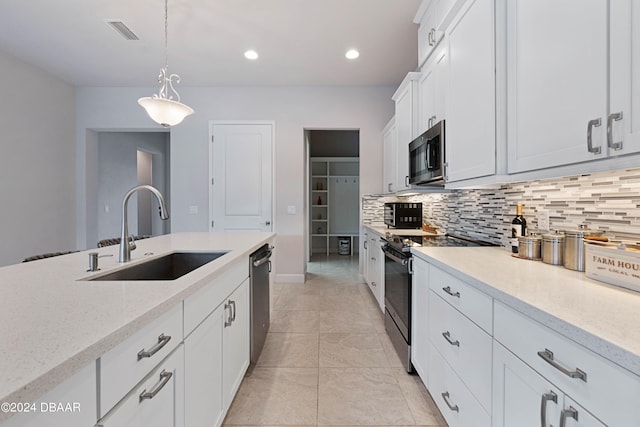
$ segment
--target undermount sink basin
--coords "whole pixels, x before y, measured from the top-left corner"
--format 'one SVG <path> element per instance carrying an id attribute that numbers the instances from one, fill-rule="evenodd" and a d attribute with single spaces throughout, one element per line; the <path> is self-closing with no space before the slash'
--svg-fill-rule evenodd
<path id="1" fill-rule="evenodd" d="M 174 280 L 228 253 L 230 251 L 217 251 L 213 252 L 177 252 L 168 254 L 158 258 L 154 259 L 103 275 L 86 279 L 90 281 L 139 281 Z"/>

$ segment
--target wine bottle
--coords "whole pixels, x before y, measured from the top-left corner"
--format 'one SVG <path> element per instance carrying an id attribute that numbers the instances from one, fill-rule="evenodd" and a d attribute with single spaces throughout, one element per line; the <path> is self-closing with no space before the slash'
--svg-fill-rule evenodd
<path id="1" fill-rule="evenodd" d="M 511 237 L 512 253 L 517 254 L 518 252 L 518 237 L 525 236 L 526 234 L 526 220 L 523 216 L 523 206 L 521 203 L 517 203 L 516 210 L 516 217 L 512 220 Z"/>

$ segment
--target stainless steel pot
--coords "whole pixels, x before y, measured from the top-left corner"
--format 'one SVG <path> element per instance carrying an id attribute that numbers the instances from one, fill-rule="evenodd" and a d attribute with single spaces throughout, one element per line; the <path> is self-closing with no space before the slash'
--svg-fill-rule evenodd
<path id="1" fill-rule="evenodd" d="M 518 238 L 518 257 L 526 259 L 536 260 L 540 260 L 541 250 L 541 238 L 537 236 L 522 236 Z"/>
<path id="2" fill-rule="evenodd" d="M 590 236 L 602 236 L 605 232 L 596 230 L 588 230 L 584 228 L 581 228 L 577 230 L 566 230 L 565 233 L 564 249 L 563 254 L 563 264 L 565 268 L 577 271 L 585 271 L 585 259 L 584 238 Z"/>
<path id="3" fill-rule="evenodd" d="M 555 265 L 563 265 L 563 256 L 565 235 L 558 233 L 551 234 L 545 234 L 542 238 L 542 261 L 545 263 Z"/>

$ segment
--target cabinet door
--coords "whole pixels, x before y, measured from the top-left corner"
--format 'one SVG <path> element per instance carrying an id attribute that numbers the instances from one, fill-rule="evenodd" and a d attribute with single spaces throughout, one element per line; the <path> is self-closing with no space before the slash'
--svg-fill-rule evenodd
<path id="1" fill-rule="evenodd" d="M 370 284 L 370 272 L 369 251 L 370 253 L 369 244 L 369 234 L 364 232 L 363 237 L 363 276 L 366 284 Z"/>
<path id="2" fill-rule="evenodd" d="M 223 406 L 226 410 L 230 405 L 249 365 L 250 353 L 250 326 L 249 279 L 246 279 L 234 292 L 225 303 L 227 307 L 227 316 L 225 320 L 223 334 Z"/>
<path id="3" fill-rule="evenodd" d="M 592 160 L 606 155 L 606 145 L 608 41 L 608 0 L 568 0 L 559 2 L 554 0 L 514 0 L 507 2 L 508 148 L 508 172 L 513 173 Z M 600 120 L 600 125 L 592 128 L 593 153 L 587 150 L 587 129 L 590 120 Z M 540 22 L 545 22 L 543 30 L 540 26 Z"/>
<path id="4" fill-rule="evenodd" d="M 561 392 L 496 341 L 493 342 L 493 406 L 492 410 L 493 420 L 492 427 L 541 427 L 556 426 L 559 419 L 563 397 Z"/>
<path id="5" fill-rule="evenodd" d="M 185 341 L 185 425 L 190 427 L 205 426 L 217 426 L 221 424 L 223 419 L 222 382 L 222 336 L 224 316 L 224 307 L 220 306 L 201 323 Z"/>
<path id="6" fill-rule="evenodd" d="M 95 425 L 99 427 L 184 427 L 184 350 L 181 344 L 172 354 L 163 361 L 137 386 L 129 393 L 102 419 Z"/>
<path id="7" fill-rule="evenodd" d="M 449 75 L 447 107 L 446 140 L 446 180 L 450 182 L 496 174 L 495 92 L 494 2 L 490 0 L 471 0 L 457 16 L 447 32 L 448 46 Z"/>
<path id="8" fill-rule="evenodd" d="M 408 181 L 409 173 L 409 151 L 408 147 L 414 136 L 414 122 L 413 117 L 414 111 L 413 82 L 409 82 L 401 93 L 396 101 L 396 130 L 397 134 L 396 181 L 396 192 L 410 188 Z"/>
<path id="9" fill-rule="evenodd" d="M 418 109 L 419 113 L 418 118 L 418 129 L 417 134 L 420 135 L 432 126 L 436 110 L 437 85 L 436 78 L 436 67 L 434 62 L 428 62 L 422 73 L 422 76 L 418 83 L 418 88 L 419 104 Z"/>
<path id="10" fill-rule="evenodd" d="M 569 427 L 606 427 L 606 425 L 596 418 L 585 409 L 567 396 L 565 394 L 564 399 L 564 407 L 561 413 L 560 417 L 559 425 Z M 626 423 L 631 421 L 627 420 L 619 424 L 609 424 L 612 425 L 636 425 L 632 423 L 628 424 Z M 560 424 L 564 416 L 565 422 L 564 424 Z"/>
<path id="11" fill-rule="evenodd" d="M 412 297 L 412 316 L 411 323 L 412 327 L 411 336 L 411 360 L 414 367 L 425 385 L 428 385 L 428 320 L 429 282 L 429 264 L 413 256 Z"/>
<path id="12" fill-rule="evenodd" d="M 610 155 L 618 155 L 639 152 L 640 148 L 640 25 L 640 8 L 630 0 L 610 1 L 610 14 L 611 18 L 610 31 L 610 108 L 608 120 L 610 120 L 612 131 L 611 146 L 608 147 Z"/>
<path id="13" fill-rule="evenodd" d="M 397 152 L 397 135 L 396 131 L 395 118 L 392 118 L 385 128 L 383 138 L 384 159 L 383 160 L 384 164 L 383 169 L 383 193 L 392 193 L 396 191 L 395 182 L 396 182 Z"/>

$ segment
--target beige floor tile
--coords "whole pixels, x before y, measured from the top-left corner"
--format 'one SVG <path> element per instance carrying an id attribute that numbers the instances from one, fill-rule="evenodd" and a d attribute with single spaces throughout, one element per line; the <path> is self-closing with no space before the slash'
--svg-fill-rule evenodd
<path id="1" fill-rule="evenodd" d="M 319 311 L 288 310 L 276 311 L 271 311 L 270 327 L 269 331 L 274 333 L 279 332 L 297 332 L 302 333 L 307 332 L 319 332 Z"/>
<path id="2" fill-rule="evenodd" d="M 432 398 L 418 375 L 410 375 L 402 368 L 398 368 L 395 372 L 397 380 L 416 423 L 420 425 L 446 425 L 445 421 Z"/>
<path id="3" fill-rule="evenodd" d="M 318 367 L 319 354 L 318 337 L 318 333 L 268 333 L 264 347 L 256 365 L 258 367 Z"/>
<path id="4" fill-rule="evenodd" d="M 322 295 L 319 300 L 319 310 L 324 311 L 339 311 L 360 312 L 364 315 L 367 315 L 367 311 L 371 308 L 363 299 L 361 295 L 357 294 L 358 295 Z"/>
<path id="5" fill-rule="evenodd" d="M 364 333 L 376 333 L 376 322 L 372 320 L 361 312 L 355 311 L 319 311 L 319 328 L 321 333 L 326 333 L 333 332 L 337 333 L 341 332 Z"/>
<path id="6" fill-rule="evenodd" d="M 317 295 L 307 294 L 289 295 L 283 292 L 276 300 L 273 306 L 273 310 L 318 310 L 321 296 Z"/>
<path id="7" fill-rule="evenodd" d="M 333 333 L 325 333 L 320 334 L 319 345 L 319 367 L 388 367 L 389 364 L 381 343 L 376 334 Z"/>
<path id="8" fill-rule="evenodd" d="M 311 368 L 255 368 L 249 377 L 245 378 L 239 390 L 224 422 L 225 425 L 302 425 L 315 425 L 317 421 L 318 370 Z"/>
<path id="9" fill-rule="evenodd" d="M 331 425 L 414 425 L 415 423 L 402 392 L 391 369 L 371 368 L 319 368 L 318 416 L 318 424 Z"/>

